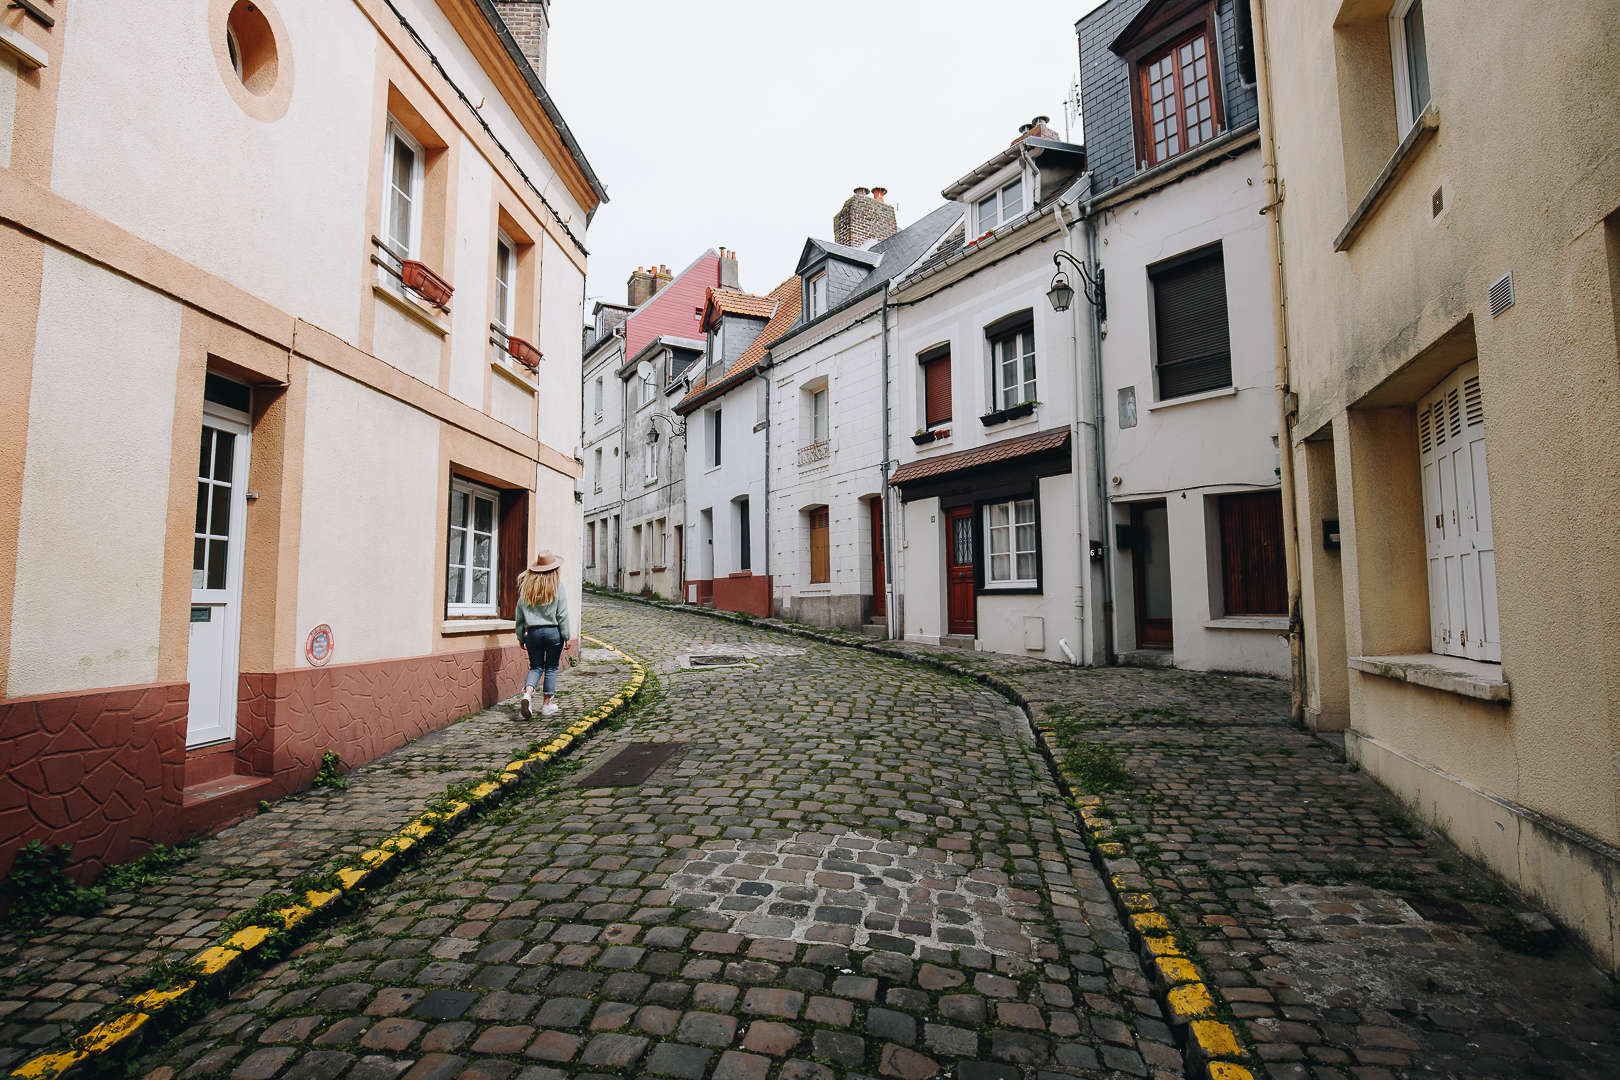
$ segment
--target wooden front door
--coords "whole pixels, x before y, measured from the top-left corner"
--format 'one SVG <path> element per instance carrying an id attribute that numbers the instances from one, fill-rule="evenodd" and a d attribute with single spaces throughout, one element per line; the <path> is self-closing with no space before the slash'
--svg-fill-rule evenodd
<path id="1" fill-rule="evenodd" d="M 1133 543 L 1132 560 L 1136 613 L 1137 647 L 1147 649 L 1173 649 L 1173 632 L 1171 594 L 1171 577 L 1167 533 L 1167 506 L 1162 503 L 1132 505 Z"/>
<path id="2" fill-rule="evenodd" d="M 810 511 L 810 550 L 811 572 L 810 580 L 812 584 L 830 582 L 829 510 L 825 508 Z"/>
<path id="3" fill-rule="evenodd" d="M 886 574 L 884 558 L 883 519 L 883 497 L 874 497 L 870 502 L 872 557 L 872 598 L 871 615 L 874 620 L 886 617 Z"/>
<path id="4" fill-rule="evenodd" d="M 973 527 L 973 507 L 947 509 L 947 635 L 976 637 L 975 571 L 975 549 Z"/>

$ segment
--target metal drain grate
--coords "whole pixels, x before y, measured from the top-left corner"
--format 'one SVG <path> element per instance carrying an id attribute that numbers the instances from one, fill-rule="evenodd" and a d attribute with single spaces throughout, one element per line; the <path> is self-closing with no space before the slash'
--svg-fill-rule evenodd
<path id="1" fill-rule="evenodd" d="M 667 742 L 650 744 L 641 743 L 629 745 L 591 773 L 578 781 L 576 786 L 583 788 L 631 787 L 640 785 L 661 765 L 684 747 L 681 743 Z"/>
<path id="2" fill-rule="evenodd" d="M 698 667 L 724 666 L 745 663 L 745 658 L 741 656 L 720 654 L 693 654 L 690 659 L 691 666 Z"/>

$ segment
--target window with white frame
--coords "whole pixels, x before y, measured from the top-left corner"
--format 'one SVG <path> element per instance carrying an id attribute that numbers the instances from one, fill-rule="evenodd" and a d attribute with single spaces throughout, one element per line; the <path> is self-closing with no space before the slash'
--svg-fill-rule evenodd
<path id="1" fill-rule="evenodd" d="M 594 492 L 601 493 L 603 486 L 603 449 L 599 447 L 594 450 Z"/>
<path id="2" fill-rule="evenodd" d="M 515 273 L 516 269 L 515 246 L 510 238 L 503 232 L 497 232 L 495 271 L 495 300 L 493 320 L 503 336 L 511 334 L 515 313 Z"/>
<path id="3" fill-rule="evenodd" d="M 994 387 L 994 400 L 998 409 L 1005 409 L 1037 399 L 1036 366 L 1033 326 L 1027 321 L 1022 327 L 994 332 L 990 339 Z"/>
<path id="4" fill-rule="evenodd" d="M 768 417 L 768 387 L 763 381 L 756 386 L 756 424 L 765 423 Z"/>
<path id="5" fill-rule="evenodd" d="M 604 399 L 604 378 L 600 376 L 596 378 L 594 385 L 594 413 L 595 419 L 599 421 L 602 417 L 603 413 Z"/>
<path id="6" fill-rule="evenodd" d="M 812 392 L 810 407 L 810 427 L 811 441 L 817 443 L 827 440 L 828 436 L 828 390 L 824 387 Z"/>
<path id="7" fill-rule="evenodd" d="M 824 313 L 827 309 L 828 295 L 828 283 L 827 276 L 824 272 L 812 278 L 808 284 L 809 306 L 810 304 L 809 318 L 813 319 Z"/>
<path id="8" fill-rule="evenodd" d="M 1391 10 L 1389 32 L 1392 55 L 1392 65 L 1399 129 L 1404 135 L 1430 103 L 1429 69 L 1423 15 L 1423 0 L 1399 0 Z"/>
<path id="9" fill-rule="evenodd" d="M 646 443 L 645 466 L 645 475 L 646 483 L 651 484 L 657 482 L 659 467 L 659 443 L 650 437 L 652 433 L 649 433 L 649 437 Z"/>
<path id="10" fill-rule="evenodd" d="M 495 491 L 455 477 L 452 481 L 450 498 L 446 582 L 446 610 L 451 615 L 495 615 L 497 611 L 496 580 L 496 562 L 498 555 L 498 519 L 499 497 Z"/>
<path id="11" fill-rule="evenodd" d="M 667 546 L 666 525 L 667 519 L 657 519 L 655 524 L 654 541 L 655 560 L 654 566 L 660 568 L 667 566 Z"/>
<path id="12" fill-rule="evenodd" d="M 1020 215 L 1025 208 L 1023 179 L 1019 177 L 976 202 L 977 227 L 976 231 L 979 235 L 995 229 Z"/>
<path id="13" fill-rule="evenodd" d="M 416 258 L 419 250 L 421 219 L 422 178 L 424 154 L 421 144 L 390 116 L 387 126 L 384 165 L 384 201 L 382 209 L 382 239 L 386 257 L 397 272 L 404 260 Z M 382 278 L 403 291 L 403 284 L 391 275 L 379 270 Z"/>
<path id="14" fill-rule="evenodd" d="M 717 407 L 706 414 L 706 425 L 708 430 L 709 468 L 715 468 L 722 464 L 722 409 Z"/>
<path id="15" fill-rule="evenodd" d="M 1039 582 L 1038 536 L 1035 499 L 1017 499 L 986 504 L 984 508 L 987 563 L 985 570 L 985 588 L 1034 588 Z"/>
<path id="16" fill-rule="evenodd" d="M 644 379 L 638 378 L 639 386 L 639 406 L 644 406 L 652 402 L 656 393 L 656 370 Z"/>

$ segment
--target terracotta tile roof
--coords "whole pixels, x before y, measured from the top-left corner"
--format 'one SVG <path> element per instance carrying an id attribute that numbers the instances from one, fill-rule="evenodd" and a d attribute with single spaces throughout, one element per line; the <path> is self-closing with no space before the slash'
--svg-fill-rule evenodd
<path id="1" fill-rule="evenodd" d="M 706 332 L 713 324 L 713 320 L 722 313 L 769 319 L 774 313 L 777 301 L 771 296 L 762 297 L 723 287 L 710 287 L 707 293 L 701 327 Z"/>
<path id="2" fill-rule="evenodd" d="M 769 315 L 768 322 L 753 342 L 714 385 L 719 386 L 763 360 L 768 344 L 784 333 L 799 317 L 802 304 L 801 279 L 794 274 L 780 284 L 766 297 L 716 289 L 711 290 L 711 304 L 716 296 L 725 296 L 728 306 L 731 298 L 744 299 L 754 305 L 765 305 L 765 311 L 736 309 L 726 306 L 725 311 L 757 317 L 761 313 Z M 691 390 L 676 407 L 677 411 L 688 402 L 700 397 L 711 388 L 706 379 L 698 378 Z M 709 324 L 707 306 L 705 312 L 705 325 Z"/>
<path id="3" fill-rule="evenodd" d="M 1021 458 L 1067 448 L 1071 430 L 1065 426 L 1010 439 L 1005 439 L 973 449 L 906 463 L 896 470 L 889 482 L 893 485 L 899 485 L 988 465 L 1005 464 Z"/>

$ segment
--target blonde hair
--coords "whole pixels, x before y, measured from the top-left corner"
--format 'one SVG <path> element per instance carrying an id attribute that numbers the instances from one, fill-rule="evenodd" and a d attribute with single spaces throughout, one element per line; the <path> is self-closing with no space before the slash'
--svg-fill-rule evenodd
<path id="1" fill-rule="evenodd" d="M 557 568 L 542 572 L 526 571 L 521 584 L 521 601 L 531 607 L 538 607 L 551 603 L 557 596 L 559 577 Z"/>

